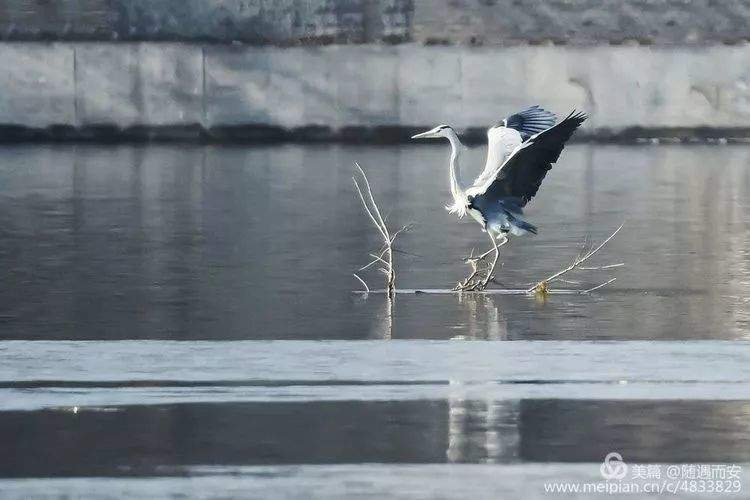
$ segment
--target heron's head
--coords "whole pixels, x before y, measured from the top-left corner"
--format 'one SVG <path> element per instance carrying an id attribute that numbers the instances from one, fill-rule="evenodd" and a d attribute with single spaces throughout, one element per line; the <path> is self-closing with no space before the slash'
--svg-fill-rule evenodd
<path id="1" fill-rule="evenodd" d="M 453 132 L 453 130 L 450 126 L 442 124 L 436 127 L 427 131 L 417 134 L 411 137 L 411 139 L 441 138 L 443 137 L 447 138 L 449 133 Z"/>

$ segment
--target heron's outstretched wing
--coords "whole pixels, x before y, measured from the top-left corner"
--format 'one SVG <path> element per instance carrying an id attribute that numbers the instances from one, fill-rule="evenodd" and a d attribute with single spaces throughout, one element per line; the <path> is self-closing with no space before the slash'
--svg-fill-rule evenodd
<path id="1" fill-rule="evenodd" d="M 488 146 L 486 162 L 483 170 L 473 183 L 473 187 L 482 186 L 496 177 L 498 171 L 505 161 L 521 143 L 527 140 L 533 135 L 549 128 L 555 124 L 556 115 L 535 105 L 510 116 L 499 122 L 487 130 Z"/>
<path id="2" fill-rule="evenodd" d="M 510 116 L 503 120 L 499 125 L 517 130 L 520 134 L 524 142 L 532 136 L 553 126 L 556 121 L 556 115 L 539 107 L 537 104 Z"/>
<path id="3" fill-rule="evenodd" d="M 478 189 L 475 197 L 482 197 L 486 203 L 502 199 L 516 199 L 521 208 L 536 194 L 540 185 L 551 165 L 557 161 L 567 141 L 575 130 L 588 118 L 584 113 L 573 111 L 560 123 L 537 134 L 532 136 L 511 154 L 499 170 L 494 180 L 489 181 Z"/>

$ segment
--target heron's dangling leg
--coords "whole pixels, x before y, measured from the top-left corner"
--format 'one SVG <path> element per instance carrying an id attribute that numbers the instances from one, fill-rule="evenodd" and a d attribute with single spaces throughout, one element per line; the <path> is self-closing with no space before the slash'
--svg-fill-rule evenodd
<path id="1" fill-rule="evenodd" d="M 478 256 L 474 257 L 475 256 L 469 257 L 465 260 L 467 261 L 479 261 L 483 259 L 495 251 L 494 245 L 492 245 L 494 246 L 484 253 Z M 503 246 L 507 241 L 508 239 L 506 235 L 500 234 L 497 238 L 502 237 L 504 241 L 497 246 Z M 491 237 L 491 233 L 487 233 L 490 234 Z"/>
<path id="2" fill-rule="evenodd" d="M 497 263 L 499 258 L 499 246 L 496 241 L 494 235 L 490 232 L 488 232 L 491 241 L 493 246 L 494 255 L 492 263 L 487 269 L 486 274 L 484 278 L 480 283 L 478 289 L 484 289 L 487 285 L 489 281 L 492 277 Z M 508 241 L 506 236 L 504 240 L 500 246 L 505 244 Z"/>
<path id="3" fill-rule="evenodd" d="M 483 259 L 493 252 L 495 252 L 495 249 L 494 244 L 492 248 L 491 248 L 486 252 L 475 258 L 475 259 L 479 260 Z"/>
<path id="4" fill-rule="evenodd" d="M 499 248 L 509 242 L 509 238 L 503 234 L 501 234 L 502 240 L 499 244 L 491 236 L 491 240 L 493 244 L 493 249 L 491 250 L 495 252 L 492 263 L 486 268 L 484 278 L 479 282 L 478 282 L 474 288 L 476 290 L 481 290 L 485 289 L 489 281 L 493 279 L 494 270 L 496 266 L 499 259 Z"/>

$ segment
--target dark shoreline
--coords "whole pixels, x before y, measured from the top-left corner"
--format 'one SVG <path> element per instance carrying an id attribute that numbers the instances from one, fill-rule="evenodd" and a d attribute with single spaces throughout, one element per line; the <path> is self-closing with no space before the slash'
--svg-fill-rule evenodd
<path id="1" fill-rule="evenodd" d="M 66 125 L 55 125 L 44 128 L 37 128 L 14 125 L 0 125 L 0 144 L 33 143 L 147 143 L 251 144 L 295 142 L 309 143 L 378 144 L 384 145 L 408 143 L 413 134 L 431 128 L 432 125 L 406 126 L 344 127 L 337 129 L 325 126 L 310 126 L 291 128 L 252 124 L 206 128 L 196 124 L 192 125 L 119 127 L 114 125 L 101 125 L 77 127 Z M 666 127 L 632 127 L 615 131 L 608 129 L 583 130 L 573 138 L 573 142 L 594 143 L 633 144 L 666 142 L 671 143 L 750 143 L 750 127 L 738 127 L 734 128 L 712 127 L 676 128 Z M 469 127 L 460 134 L 466 145 L 484 144 L 486 140 L 485 129 L 481 127 Z"/>

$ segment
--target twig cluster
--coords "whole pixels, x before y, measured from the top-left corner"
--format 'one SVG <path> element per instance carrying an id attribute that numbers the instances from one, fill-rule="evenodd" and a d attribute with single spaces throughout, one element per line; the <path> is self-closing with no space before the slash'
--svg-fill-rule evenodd
<path id="1" fill-rule="evenodd" d="M 410 229 L 410 225 L 403 226 L 398 230 L 391 234 L 377 204 L 374 199 L 368 179 L 364 171 L 359 164 L 354 164 L 361 177 L 364 188 L 363 190 L 356 177 L 352 177 L 355 187 L 366 213 L 375 226 L 383 240 L 383 245 L 377 252 L 369 254 L 372 259 L 369 263 L 358 269 L 358 273 L 380 264 L 379 270 L 386 276 L 386 287 L 389 298 L 395 294 L 395 282 L 396 276 L 393 258 L 393 243 L 400 234 Z M 353 275 L 365 288 L 366 293 L 370 291 L 369 285 L 355 272 Z"/>
<path id="2" fill-rule="evenodd" d="M 528 293 L 546 293 L 549 289 L 550 284 L 556 281 L 571 283 L 578 283 L 562 279 L 564 275 L 575 270 L 587 271 L 600 270 L 607 270 L 624 266 L 624 263 L 611 264 L 603 266 L 589 267 L 581 266 L 603 248 L 612 240 L 623 227 L 623 223 L 608 237 L 594 248 L 587 236 L 581 245 L 579 252 L 567 267 L 553 274 L 538 282 L 533 286 L 525 291 Z M 580 293 L 589 293 L 608 285 L 616 280 L 614 277 L 594 287 L 586 289 L 580 290 Z"/>
<path id="3" fill-rule="evenodd" d="M 489 282 L 494 279 L 494 271 L 498 261 L 499 253 L 499 247 L 503 246 L 509 241 L 507 237 L 504 237 L 503 241 L 498 244 L 494 241 L 494 237 L 490 233 L 490 237 L 494 247 L 479 256 L 474 256 L 474 249 L 472 249 L 471 255 L 464 261 L 470 266 L 471 270 L 467 277 L 462 281 L 458 282 L 454 289 L 456 291 L 480 291 L 486 288 Z M 491 254 L 495 254 L 491 260 L 489 258 Z"/>

